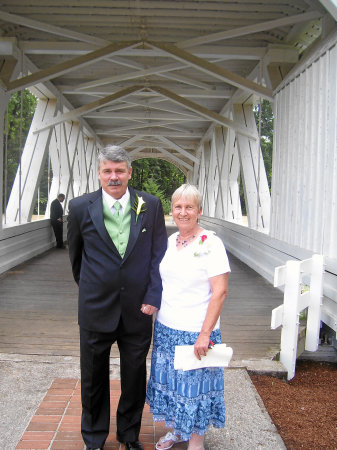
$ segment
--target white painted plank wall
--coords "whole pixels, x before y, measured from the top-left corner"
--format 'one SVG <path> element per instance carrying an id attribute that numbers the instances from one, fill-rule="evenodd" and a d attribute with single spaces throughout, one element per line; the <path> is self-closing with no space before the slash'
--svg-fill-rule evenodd
<path id="1" fill-rule="evenodd" d="M 330 49 L 329 54 L 330 62 L 328 83 L 329 89 L 329 107 L 328 109 L 331 122 L 331 127 L 328 132 L 327 139 L 327 147 L 333 149 L 334 147 L 334 152 L 329 159 L 329 164 L 332 170 L 332 177 L 326 180 L 327 184 L 326 190 L 331 196 L 330 204 L 332 205 L 333 215 L 331 215 L 331 219 L 328 223 L 329 227 L 326 232 L 327 238 L 324 242 L 324 253 L 328 255 L 327 250 L 331 248 L 331 254 L 337 257 L 337 239 L 336 235 L 337 225 L 337 41 L 333 48 Z"/>
<path id="2" fill-rule="evenodd" d="M 337 258 L 337 133 L 336 129 L 337 119 L 337 46 L 335 42 L 309 65 L 286 84 L 275 94 L 275 121 L 272 194 L 272 207 L 270 236 L 286 242 L 332 258 Z"/>

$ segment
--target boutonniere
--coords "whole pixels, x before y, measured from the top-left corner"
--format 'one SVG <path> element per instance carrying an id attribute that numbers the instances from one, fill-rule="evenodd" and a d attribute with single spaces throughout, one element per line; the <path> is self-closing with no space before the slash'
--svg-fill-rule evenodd
<path id="1" fill-rule="evenodd" d="M 209 253 L 210 251 L 209 241 L 207 241 L 208 237 L 206 234 L 202 234 L 204 235 L 201 235 L 198 243 L 201 247 L 202 246 L 199 251 L 195 251 L 194 254 L 194 256 L 200 256 Z"/>
<path id="2" fill-rule="evenodd" d="M 134 210 L 136 214 L 136 223 L 138 219 L 140 213 L 142 213 L 146 211 L 145 204 L 147 203 L 142 199 L 144 198 L 140 197 L 136 194 L 136 198 L 134 202 L 134 206 L 132 208 L 133 212 Z"/>

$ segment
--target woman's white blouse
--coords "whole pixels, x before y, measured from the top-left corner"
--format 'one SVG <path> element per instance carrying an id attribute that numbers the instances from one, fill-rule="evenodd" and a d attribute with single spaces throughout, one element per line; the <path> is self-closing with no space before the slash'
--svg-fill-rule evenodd
<path id="1" fill-rule="evenodd" d="M 202 327 L 212 293 L 210 287 L 209 278 L 225 273 L 230 272 L 230 268 L 225 248 L 221 240 L 210 231 L 204 230 L 195 241 L 178 251 L 176 247 L 176 238 L 179 233 L 175 233 L 169 237 L 167 250 L 160 266 L 160 271 L 163 287 L 161 307 L 157 316 L 157 320 L 168 327 L 180 330 L 191 331 L 200 331 Z M 219 328 L 220 318 L 214 328 Z M 201 244 L 201 236 L 207 236 Z"/>

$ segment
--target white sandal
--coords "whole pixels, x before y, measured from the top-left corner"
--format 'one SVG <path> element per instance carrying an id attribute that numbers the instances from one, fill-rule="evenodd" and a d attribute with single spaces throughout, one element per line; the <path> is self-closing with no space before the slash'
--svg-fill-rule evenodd
<path id="1" fill-rule="evenodd" d="M 157 443 L 155 448 L 158 450 L 166 450 L 172 448 L 175 444 L 183 442 L 185 442 L 186 441 L 179 438 L 179 437 L 175 435 L 171 432 L 168 432 L 165 436 L 161 437 Z M 166 442 L 170 442 L 168 441 L 172 441 L 171 445 L 167 447 L 158 447 L 158 444 L 163 444 Z"/>

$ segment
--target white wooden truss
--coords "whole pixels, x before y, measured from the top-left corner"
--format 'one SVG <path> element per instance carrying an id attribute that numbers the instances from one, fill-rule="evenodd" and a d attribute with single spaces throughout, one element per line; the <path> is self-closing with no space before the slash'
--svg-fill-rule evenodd
<path id="1" fill-rule="evenodd" d="M 268 233 L 270 216 L 270 194 L 262 154 L 256 139 L 251 139 L 247 136 L 229 129 L 221 128 L 215 128 L 210 142 L 204 143 L 201 150 L 202 157 L 199 175 L 199 184 L 204 200 L 204 214 L 213 217 L 241 223 L 242 217 L 239 189 L 241 174 L 243 183 L 248 222 L 249 226 Z M 257 132 L 252 105 L 234 105 L 233 114 L 238 124 L 242 123 L 241 127 L 248 126 Z"/>
<path id="2" fill-rule="evenodd" d="M 46 228 L 43 232 L 31 222 L 42 173 L 46 164 L 50 166 L 49 194 L 46 218 L 50 201 L 60 192 L 66 193 L 65 212 L 70 198 L 98 188 L 95 152 L 104 145 L 115 144 L 123 146 L 134 160 L 147 157 L 164 159 L 177 166 L 202 192 L 204 218 L 226 231 L 225 242 L 232 251 L 267 277 L 272 273 L 278 252 L 285 253 L 291 248 L 324 254 L 329 268 L 325 281 L 322 318 L 335 324 L 337 298 L 336 179 L 337 58 L 336 54 L 337 12 L 334 0 L 307 0 L 281 1 L 271 0 L 226 2 L 222 0 L 165 2 L 124 0 L 92 2 L 77 0 L 72 2 L 3 0 L 0 9 L 0 122 L 5 121 L 7 104 L 11 94 L 28 87 L 38 98 L 38 104 L 26 142 L 22 143 L 20 163 L 7 206 L 0 202 L 3 218 L 0 227 L 0 244 L 6 246 L 0 257 L 0 271 L 53 244 Z M 275 138 L 272 191 L 270 197 L 253 110 L 263 99 L 274 102 Z M 29 252 L 20 248 L 19 237 L 24 223 L 28 232 L 35 229 Z M 247 211 L 248 228 L 242 227 L 241 182 Z M 0 186 L 2 191 L 5 175 L 1 169 Z M 45 242 L 39 244 L 39 233 L 43 234 Z M 16 242 L 8 245 L 9 234 Z M 0 144 L 3 149 L 4 139 L 1 133 Z M 1 151 L 0 164 L 4 165 Z"/>
<path id="3" fill-rule="evenodd" d="M 46 210 L 46 217 L 49 217 L 49 204 L 61 192 L 65 194 L 68 199 L 93 190 L 98 187 L 97 175 L 96 150 L 94 138 L 89 136 L 86 131 L 78 122 L 63 122 L 51 127 L 43 127 L 43 124 L 51 120 L 57 112 L 57 101 L 39 99 L 29 133 L 22 152 L 21 163 L 18 169 L 6 209 L 5 222 L 7 226 L 24 223 L 31 221 L 39 184 L 46 161 L 49 156 L 52 176 L 48 198 L 48 204 Z M 33 131 L 40 128 L 39 132 Z"/>

